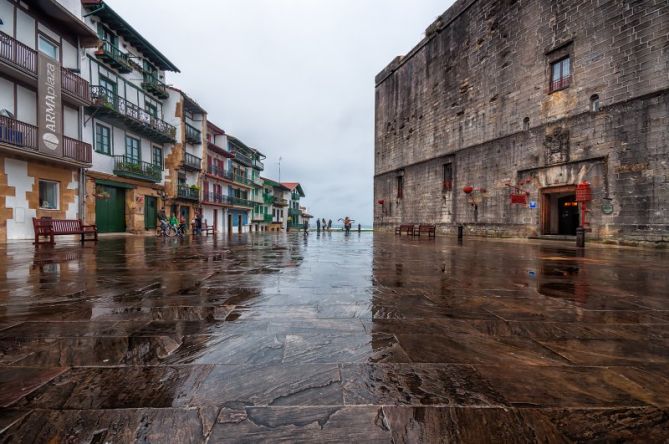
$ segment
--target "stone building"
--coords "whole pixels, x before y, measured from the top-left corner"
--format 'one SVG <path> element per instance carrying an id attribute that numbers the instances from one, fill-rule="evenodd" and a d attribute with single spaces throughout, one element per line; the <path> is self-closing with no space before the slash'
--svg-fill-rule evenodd
<path id="1" fill-rule="evenodd" d="M 590 238 L 669 242 L 669 22 L 669 3 L 665 1 L 623 1 L 596 2 L 581 0 L 459 0 L 427 28 L 425 38 L 405 56 L 394 59 L 376 78 L 374 225 L 385 229 L 400 223 L 436 223 L 443 232 L 463 223 L 469 233 L 493 236 L 534 236 L 573 235 L 581 220 L 583 206 L 575 201 L 577 184 L 587 183 L 592 194 L 585 216 Z"/>

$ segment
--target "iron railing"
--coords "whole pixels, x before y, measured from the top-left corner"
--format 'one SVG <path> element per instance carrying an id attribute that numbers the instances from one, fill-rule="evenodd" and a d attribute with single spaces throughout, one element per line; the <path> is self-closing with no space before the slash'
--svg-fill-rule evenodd
<path id="1" fill-rule="evenodd" d="M 8 117 L 0 116 L 0 142 L 6 143 L 12 145 L 30 150 L 38 151 L 37 136 L 38 131 L 36 126 L 25 123 Z"/>
<path id="2" fill-rule="evenodd" d="M 235 196 L 231 197 L 232 203 L 232 205 L 248 207 L 252 207 L 251 208 L 255 206 L 255 203 L 250 200 L 242 198 L 234 197 Z"/>
<path id="3" fill-rule="evenodd" d="M 116 112 L 135 121 L 148 129 L 155 131 L 166 137 L 174 139 L 176 131 L 175 127 L 160 119 L 153 116 L 138 106 L 117 95 L 112 91 L 102 86 L 91 86 L 91 95 L 95 104 Z"/>
<path id="4" fill-rule="evenodd" d="M 0 30 L 0 59 L 11 64 L 15 67 L 32 74 L 37 75 L 37 52 L 3 32 Z"/>
<path id="5" fill-rule="evenodd" d="M 162 173 L 160 166 L 146 162 L 141 161 L 124 155 L 116 155 L 114 158 L 114 168 L 113 172 L 117 175 L 155 182 L 160 182 L 162 177 Z"/>
<path id="6" fill-rule="evenodd" d="M 185 132 L 186 132 L 185 136 L 187 142 L 190 143 L 195 144 L 199 144 L 202 142 L 201 135 L 201 131 L 191 125 L 187 123 L 185 123 Z"/>
<path id="7" fill-rule="evenodd" d="M 550 87 L 550 91 L 552 92 L 567 88 L 571 83 L 572 77 L 573 76 L 569 75 L 560 78 L 551 82 Z"/>
<path id="8" fill-rule="evenodd" d="M 92 163 L 92 146 L 88 143 L 64 136 L 63 139 L 63 156 L 83 163 Z"/>
<path id="9" fill-rule="evenodd" d="M 177 190 L 177 197 L 184 199 L 191 200 L 199 200 L 199 188 L 193 188 L 187 185 L 178 185 Z"/>
<path id="10" fill-rule="evenodd" d="M 200 170 L 201 169 L 202 159 L 196 156 L 189 153 L 184 153 L 184 166 L 194 169 Z"/>

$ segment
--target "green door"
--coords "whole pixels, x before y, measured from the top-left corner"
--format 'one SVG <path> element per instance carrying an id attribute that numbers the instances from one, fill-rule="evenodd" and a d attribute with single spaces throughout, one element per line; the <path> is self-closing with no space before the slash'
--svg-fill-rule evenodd
<path id="1" fill-rule="evenodd" d="M 98 196 L 96 198 L 96 222 L 99 232 L 103 233 L 108 232 L 125 232 L 126 228 L 125 223 L 125 189 L 104 185 L 97 185 Z"/>
<path id="2" fill-rule="evenodd" d="M 149 230 L 156 229 L 157 225 L 157 198 L 150 196 L 145 196 L 145 209 L 144 213 L 145 223 L 145 229 Z"/>

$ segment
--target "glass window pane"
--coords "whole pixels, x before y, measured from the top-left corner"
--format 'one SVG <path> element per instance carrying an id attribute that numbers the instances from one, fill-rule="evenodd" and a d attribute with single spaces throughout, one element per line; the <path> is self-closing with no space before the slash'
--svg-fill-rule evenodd
<path id="1" fill-rule="evenodd" d="M 570 74 L 570 60 L 571 59 L 567 58 L 562 61 L 562 76 L 565 77 L 569 76 Z"/>
<path id="2" fill-rule="evenodd" d="M 552 81 L 555 81 L 560 80 L 561 76 L 560 69 L 560 63 L 558 62 L 559 63 L 554 63 L 552 66 Z"/>
<path id="3" fill-rule="evenodd" d="M 45 181 L 39 180 L 39 190 L 40 208 L 47 209 L 58 209 L 58 183 L 56 182 Z"/>
<path id="4" fill-rule="evenodd" d="M 58 47 L 52 42 L 44 37 L 40 35 L 38 38 L 38 47 L 39 51 L 55 59 L 58 59 Z"/>

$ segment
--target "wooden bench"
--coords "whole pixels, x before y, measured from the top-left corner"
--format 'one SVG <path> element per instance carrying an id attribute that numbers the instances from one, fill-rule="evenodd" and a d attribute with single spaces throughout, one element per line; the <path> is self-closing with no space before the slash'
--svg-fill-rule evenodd
<path id="1" fill-rule="evenodd" d="M 35 236 L 34 245 L 47 244 L 55 245 L 55 235 L 80 235 L 80 242 L 89 241 L 98 241 L 97 225 L 85 225 L 80 219 L 68 220 L 64 219 L 40 218 L 33 218 L 33 224 Z"/>
<path id="2" fill-rule="evenodd" d="M 419 224 L 418 229 L 414 231 L 413 235 L 421 237 L 421 233 L 427 233 L 428 237 L 428 238 L 435 237 L 436 239 L 436 225 L 430 224 Z"/>
<path id="3" fill-rule="evenodd" d="M 408 235 L 414 235 L 414 228 L 415 228 L 414 224 L 404 224 L 399 226 L 395 229 L 395 233 L 396 235 L 400 235 L 404 232 Z"/>
<path id="4" fill-rule="evenodd" d="M 216 233 L 215 228 L 214 226 L 209 226 L 206 221 L 202 224 L 201 230 L 201 234 L 209 235 L 210 234 L 214 235 Z M 195 223 L 191 223 L 191 228 L 192 236 L 196 235 Z"/>

